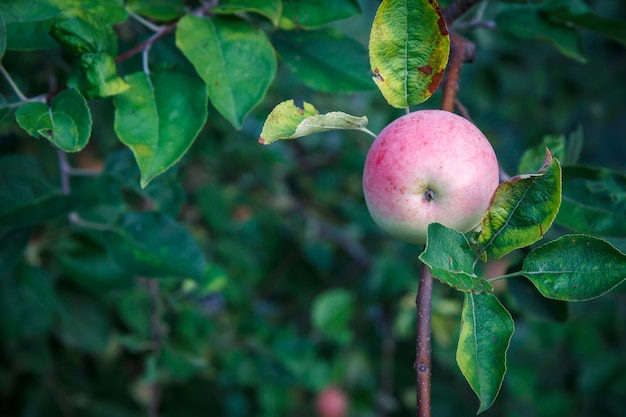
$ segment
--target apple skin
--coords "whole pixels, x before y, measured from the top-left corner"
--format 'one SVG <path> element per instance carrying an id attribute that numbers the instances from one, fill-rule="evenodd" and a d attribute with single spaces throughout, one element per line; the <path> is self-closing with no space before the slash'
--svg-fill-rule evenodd
<path id="1" fill-rule="evenodd" d="M 372 144 L 368 152 L 363 173 L 363 188 L 367 207 L 374 222 L 391 236 L 410 243 L 425 244 L 428 224 L 437 222 L 465 233 L 477 226 L 486 212 L 499 182 L 499 168 L 495 153 L 490 143 L 478 128 L 464 118 L 453 113 L 441 110 L 423 110 L 410 113 L 397 119 L 384 128 Z"/>

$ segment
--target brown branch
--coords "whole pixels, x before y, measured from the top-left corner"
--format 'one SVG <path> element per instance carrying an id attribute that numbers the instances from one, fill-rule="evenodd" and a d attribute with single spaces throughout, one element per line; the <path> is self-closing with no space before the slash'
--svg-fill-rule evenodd
<path id="1" fill-rule="evenodd" d="M 174 22 L 164 26 L 157 32 L 139 44 L 135 46 L 127 51 L 119 55 L 115 58 L 115 62 L 119 63 L 141 52 L 145 49 L 151 47 L 153 43 L 167 34 L 173 31 L 177 27 L 177 22 Z"/>
<path id="2" fill-rule="evenodd" d="M 443 93 L 441 109 L 451 112 L 454 110 L 459 85 L 459 81 L 461 72 L 461 68 L 464 62 L 470 62 L 474 59 L 475 46 L 473 43 L 453 32 L 450 32 L 450 42 L 451 46 L 449 62 L 448 62 L 446 78 L 443 85 Z"/>
<path id="3" fill-rule="evenodd" d="M 433 279 L 431 271 L 426 265 L 422 263 L 421 267 L 418 291 L 416 298 L 417 314 L 417 326 L 416 357 L 414 365 L 416 374 L 417 390 L 417 417 L 431 417 L 431 354 L 432 356 L 431 341 L 432 295 Z"/>
<path id="4" fill-rule="evenodd" d="M 442 12 L 444 19 L 449 26 L 457 19 L 460 17 L 472 7 L 476 4 L 482 0 L 457 0 L 445 8 Z"/>

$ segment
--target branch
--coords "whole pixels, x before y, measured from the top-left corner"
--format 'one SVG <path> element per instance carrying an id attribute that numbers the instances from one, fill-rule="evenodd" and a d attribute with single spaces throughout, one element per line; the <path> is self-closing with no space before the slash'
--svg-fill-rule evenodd
<path id="1" fill-rule="evenodd" d="M 442 11 L 443 17 L 450 28 L 451 23 L 460 17 L 472 7 L 476 4 L 482 0 L 457 0 L 451 4 Z"/>
<path id="2" fill-rule="evenodd" d="M 164 26 L 157 32 L 139 44 L 124 53 L 119 55 L 115 58 L 115 62 L 119 63 L 145 50 L 150 48 L 152 44 L 162 37 L 171 32 L 176 28 L 178 22 L 174 22 Z"/>
<path id="3" fill-rule="evenodd" d="M 432 273 L 426 265 L 422 263 L 419 282 L 418 293 L 416 297 L 417 315 L 417 332 L 415 368 L 417 385 L 417 417 L 431 417 L 431 357 L 432 353 L 431 344 L 432 293 L 433 281 Z"/>
<path id="4" fill-rule="evenodd" d="M 450 32 L 450 39 L 451 45 L 450 58 L 448 64 L 446 78 L 443 87 L 443 95 L 441 109 L 451 112 L 454 110 L 459 84 L 461 69 L 464 62 L 470 62 L 474 59 L 475 46 L 473 43 L 453 32 Z"/>

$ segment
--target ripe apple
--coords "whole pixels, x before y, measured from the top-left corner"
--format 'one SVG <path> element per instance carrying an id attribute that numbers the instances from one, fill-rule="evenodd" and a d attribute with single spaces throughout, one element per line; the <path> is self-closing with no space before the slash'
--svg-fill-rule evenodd
<path id="1" fill-rule="evenodd" d="M 317 395 L 316 402 L 316 409 L 319 417 L 345 417 L 348 409 L 348 400 L 346 395 L 340 388 L 332 386 L 328 386 Z"/>
<path id="2" fill-rule="evenodd" d="M 378 135 L 368 151 L 363 176 L 363 188 L 367 207 L 374 221 L 385 231 L 392 236 L 411 243 L 422 244 L 426 242 L 427 228 L 430 223 L 437 222 L 465 233 L 477 226 L 489 207 L 491 199 L 499 183 L 499 169 L 495 153 L 490 143 L 478 128 L 460 116 L 443 110 L 423 110 L 410 113 L 392 122 Z"/>

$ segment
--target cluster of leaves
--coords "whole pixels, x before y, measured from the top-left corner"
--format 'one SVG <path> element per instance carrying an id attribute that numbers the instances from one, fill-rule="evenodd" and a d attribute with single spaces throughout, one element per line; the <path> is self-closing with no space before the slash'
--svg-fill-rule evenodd
<path id="1" fill-rule="evenodd" d="M 413 406 L 413 377 L 406 358 L 414 351 L 414 304 L 416 259 L 413 249 L 384 239 L 368 217 L 360 189 L 360 172 L 367 144 L 343 140 L 335 134 L 336 126 L 366 131 L 366 120 L 335 112 L 318 115 L 316 110 L 297 112 L 290 128 L 278 133 L 288 138 L 326 130 L 325 138 L 263 148 L 256 145 L 264 114 L 287 96 L 364 112 L 376 126 L 393 117 L 375 94 L 343 96 L 335 94 L 374 89 L 381 80 L 393 85 L 408 67 L 423 68 L 410 76 L 416 97 L 391 86 L 385 97 L 397 108 L 413 105 L 431 95 L 441 68 L 429 63 L 386 60 L 369 68 L 365 43 L 347 34 L 354 26 L 331 25 L 333 21 L 359 15 L 352 23 L 368 36 L 377 1 L 239 1 L 57 0 L 7 0 L 0 2 L 0 56 L 4 81 L 0 109 L 0 415 L 53 415 L 136 416 L 159 404 L 163 415 L 223 414 L 228 416 L 309 414 L 312 394 L 331 382 L 349 388 L 353 413 L 368 416 L 378 411 L 403 414 Z M 551 140 L 526 156 L 520 172 L 538 171 L 546 144 L 563 164 L 563 201 L 556 222 L 584 233 L 624 237 L 624 176 L 614 171 L 572 165 L 565 156 L 563 138 Z M 561 51 L 583 54 L 578 28 L 595 30 L 623 42 L 623 24 L 594 14 L 580 2 L 547 1 L 534 4 L 490 4 L 501 32 L 547 40 Z M 506 317 L 488 291 L 463 286 L 474 307 L 461 307 L 457 295 L 436 290 L 433 334 L 441 350 L 450 347 L 461 311 L 466 324 L 481 314 Z M 432 226 L 459 258 L 459 270 L 441 269 L 440 279 L 459 289 L 468 274 L 472 283 L 486 283 L 467 267 L 464 236 Z M 435 393 L 465 389 L 442 353 L 434 372 L 451 375 L 443 386 L 435 379 Z M 605 367 L 603 373 L 588 365 L 586 386 L 598 390 L 616 368 Z M 511 415 L 516 401 L 528 405 L 533 392 L 513 387 L 512 401 L 493 408 Z M 485 407 L 491 404 L 497 379 L 473 382 Z M 509 355 L 509 378 L 517 384 L 528 368 Z M 459 400 L 446 415 L 449 397 L 434 403 L 446 416 L 469 408 Z M 425 30 L 442 34 L 437 17 L 427 10 Z M 469 334 L 476 329 L 465 326 L 461 340 L 465 353 L 473 351 Z M 526 300 L 550 311 L 563 309 L 531 295 Z M 396 25 L 395 7 L 387 6 L 382 23 Z M 413 13 L 431 2 L 406 2 L 404 7 Z M 464 355 L 469 368 L 490 358 Z M 557 178 L 542 171 L 525 182 Z M 606 260 L 622 259 L 613 250 L 602 250 Z M 585 340 L 573 332 L 563 338 L 579 344 Z M 536 249 L 543 259 L 558 259 L 546 249 Z M 539 330 L 544 346 L 554 328 Z M 585 237 L 584 243 L 607 249 L 600 241 Z M 530 279 L 539 266 L 525 266 Z M 602 292 L 596 288 L 582 288 L 586 295 Z M 370 43 L 384 54 L 384 42 Z"/>

